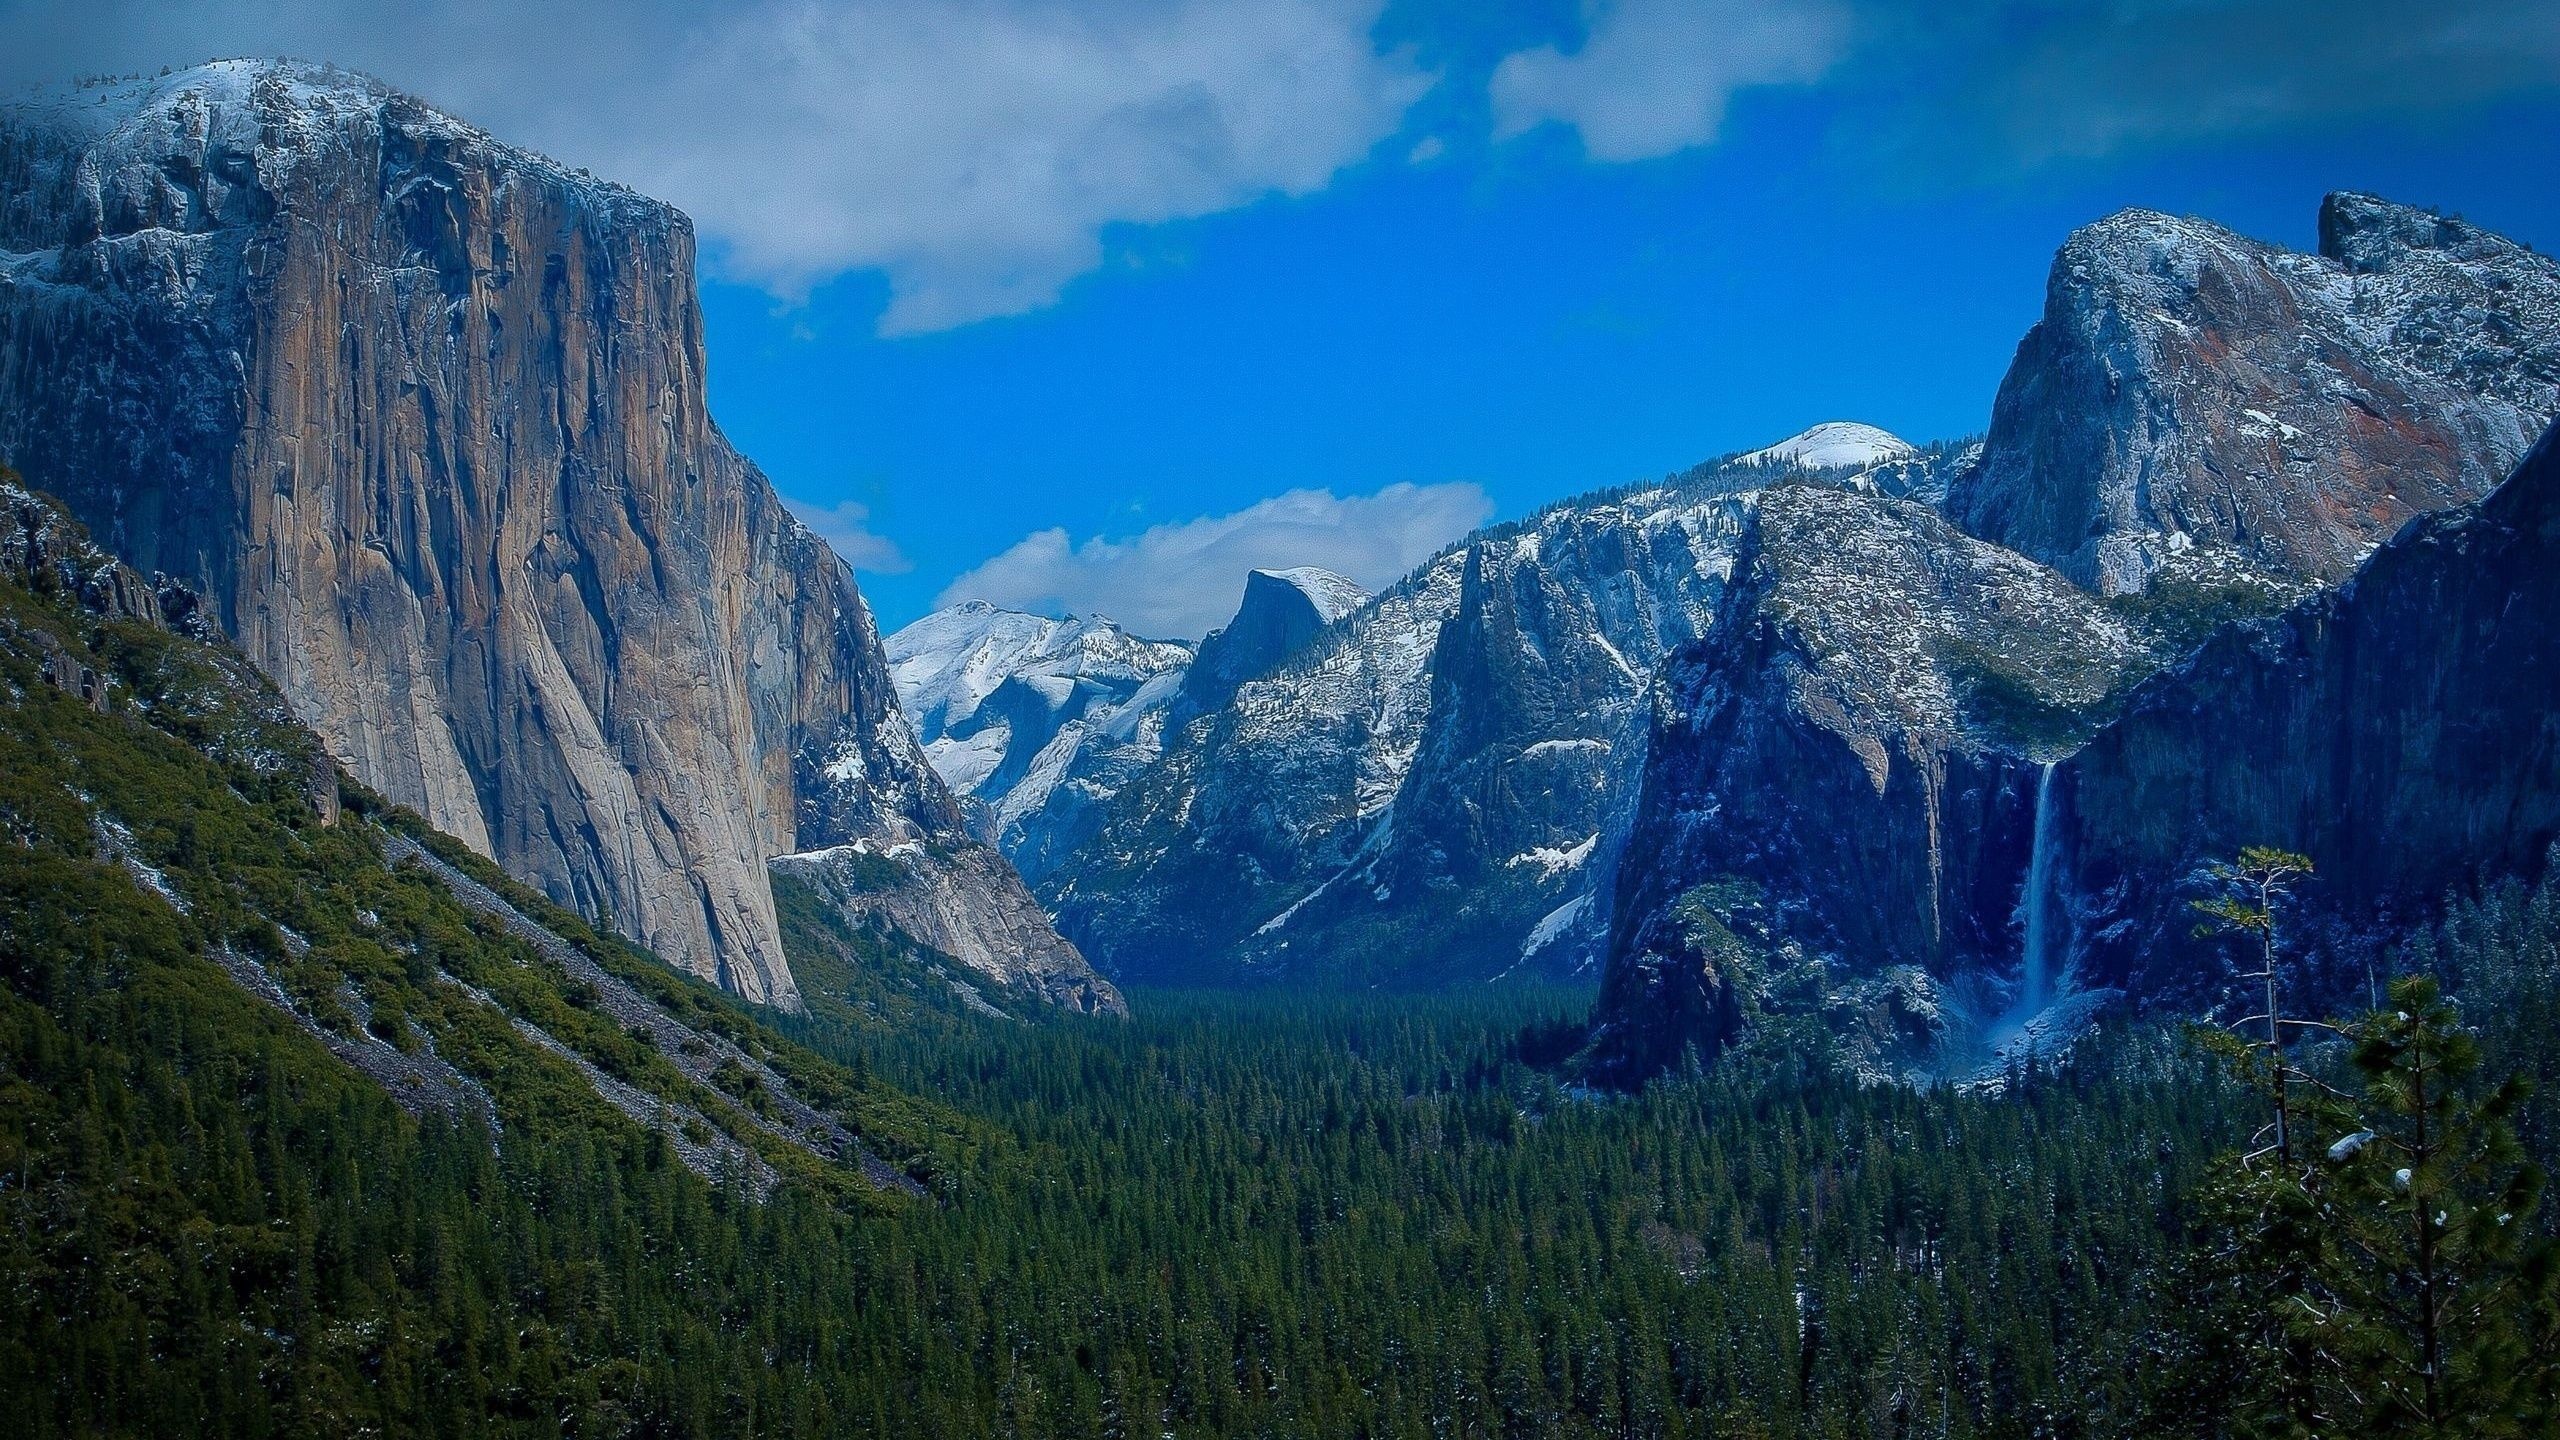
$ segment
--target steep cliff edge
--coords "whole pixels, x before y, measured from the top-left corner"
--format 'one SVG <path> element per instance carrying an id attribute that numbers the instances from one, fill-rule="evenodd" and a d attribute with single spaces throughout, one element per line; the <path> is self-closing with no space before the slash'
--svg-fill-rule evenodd
<path id="1" fill-rule="evenodd" d="M 1616 882 L 1615 915 L 1586 1068 L 1613 1084 L 1654 1073 L 1693 1043 L 1712 1056 L 1765 1011 L 1844 1012 L 1851 1028 L 1875 1027 L 1918 1052 L 1944 1038 L 1948 1008 L 1984 1013 L 2005 1005 L 2018 973 L 2010 921 L 2034 823 L 2040 766 L 2084 739 L 2098 715 L 2158 661 L 2150 632 L 2046 567 L 1968 536 L 1916 503 L 1797 484 L 1763 493 L 1736 545 L 1733 576 L 1704 638 L 1675 652 L 1662 669 L 1634 815 Z"/>
<path id="2" fill-rule="evenodd" d="M 2068 892 L 2079 915 L 2079 967 L 2088 981 L 2171 997 L 2201 994 L 2214 971 L 2186 924 L 2184 883 L 2208 862 L 2260 843 L 2308 853 L 2319 867 L 2303 903 L 2352 920 L 2430 905 L 2459 883 L 2533 871 L 2560 830 L 2560 429 L 2553 430 L 2499 490 L 2477 504 L 2413 522 L 2340 590 L 2311 598 L 2278 618 L 2234 626 L 2135 693 L 2124 716 L 2060 769 L 2071 819 Z"/>
<path id="3" fill-rule="evenodd" d="M 2043 317 L 2023 341 L 1999 392 L 1981 463 L 1956 478 L 1947 511 L 1971 532 L 2056 566 L 2078 583 L 2111 594 L 2139 591 L 2203 558 L 2278 578 L 2336 583 L 2410 518 L 2483 495 L 2524 453 L 2560 401 L 2560 263 L 2466 223 L 2366 196 L 2340 193 L 2323 202 L 2318 257 L 2289 252 L 2196 220 L 2128 210 L 2075 233 L 2055 257 Z"/>
<path id="4" fill-rule="evenodd" d="M 848 573 L 722 437 L 706 411 L 691 225 L 674 209 L 512 148 L 371 80 L 297 63 L 224 62 L 162 78 L 40 94 L 0 110 L 0 451 L 136 565 L 182 576 L 351 773 L 557 898 L 750 998 L 795 1005 L 764 867 L 767 856 L 826 844 L 956 837 L 959 815 L 900 718 L 870 617 Z"/>
<path id="5" fill-rule="evenodd" d="M 1128 1006 L 1116 987 L 1095 973 L 1075 946 L 1062 938 L 998 852 L 980 843 L 933 845 L 913 840 L 885 847 L 859 842 L 774 859 L 775 873 L 810 887 L 840 915 L 896 933 L 931 954 L 955 959 L 983 985 L 1076 1013 L 1124 1015 Z"/>
<path id="6" fill-rule="evenodd" d="M 1313 566 L 1280 571 L 1250 570 L 1238 609 L 1230 623 L 1205 637 L 1181 684 L 1183 699 L 1192 715 L 1223 708 L 1242 684 L 1265 673 L 1309 642 L 1324 628 L 1365 603 L 1369 594 L 1345 577 Z"/>

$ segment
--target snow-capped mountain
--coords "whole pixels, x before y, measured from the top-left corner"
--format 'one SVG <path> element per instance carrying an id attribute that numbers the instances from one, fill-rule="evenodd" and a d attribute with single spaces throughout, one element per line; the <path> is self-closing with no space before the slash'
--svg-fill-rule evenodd
<path id="1" fill-rule="evenodd" d="M 1333 624 L 1297 655 L 1188 727 L 1117 798 L 1100 830 L 1041 883 L 1064 929 L 1115 974 L 1177 980 L 1283 973 L 1400 985 L 1493 976 L 1519 968 L 1572 969 L 1605 907 L 1588 900 L 1640 719 L 1652 667 L 1669 648 L 1699 635 L 1721 590 L 1735 539 L 1758 491 L 1772 485 L 1874 486 L 1871 470 L 1803 468 L 1731 456 L 1662 483 L 1593 495 L 1469 537 Z M 1899 486 L 1936 473 L 1961 453 L 1894 443 L 1875 447 Z"/>
<path id="2" fill-rule="evenodd" d="M 893 682 L 933 768 L 974 808 L 977 827 L 1029 873 L 1040 869 L 1057 829 L 1115 790 L 1128 774 L 1155 759 L 1194 651 L 1184 643 L 1140 638 L 1099 617 L 1058 620 L 971 601 L 929 614 L 894 633 L 884 642 Z"/>
<path id="3" fill-rule="evenodd" d="M 1867 470 L 1891 461 L 1908 459 L 1919 453 L 1911 444 L 1878 427 L 1856 422 L 1837 421 L 1820 423 L 1779 443 L 1738 457 L 1738 463 L 1787 466 L 1809 470 L 1849 469 Z"/>
<path id="4" fill-rule="evenodd" d="M 930 614 L 888 637 L 886 651 L 903 706 L 936 770 L 973 810 L 973 823 L 1029 877 L 1037 878 L 1090 835 L 1117 791 L 1161 755 L 1169 738 L 1192 718 L 1222 705 L 1238 685 L 1271 669 L 1368 597 L 1354 581 L 1317 567 L 1249 571 L 1236 617 L 1197 646 L 1135 637 L 1101 616 L 1061 620 L 968 601 Z"/>
<path id="5" fill-rule="evenodd" d="M 1229 624 L 1205 638 L 1183 685 L 1184 703 L 1193 714 L 1223 707 L 1242 683 L 1260 675 L 1315 637 L 1317 633 L 1366 602 L 1369 593 L 1346 577 L 1315 567 L 1250 571 L 1238 610 Z"/>

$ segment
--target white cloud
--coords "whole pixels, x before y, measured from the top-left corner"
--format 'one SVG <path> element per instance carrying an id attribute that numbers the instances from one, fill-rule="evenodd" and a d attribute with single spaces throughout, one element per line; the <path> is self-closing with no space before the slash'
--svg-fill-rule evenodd
<path id="1" fill-rule="evenodd" d="M 913 569 L 912 563 L 894 541 L 869 529 L 870 508 L 857 501 L 844 501 L 830 507 L 821 507 L 785 498 L 784 505 L 812 531 L 828 543 L 848 566 L 859 572 L 875 574 L 901 574 Z"/>
<path id="2" fill-rule="evenodd" d="M 34 7 L 0 73 L 13 81 L 195 62 L 214 55 L 289 53 L 369 70 L 494 132 L 676 203 L 696 219 L 721 270 L 790 298 L 847 271 L 878 271 L 889 285 L 883 333 L 923 332 L 1038 308 L 1103 260 L 1106 227 L 1202 216 L 1274 193 L 1312 193 L 1394 131 L 1431 80 L 1406 54 L 1379 54 L 1369 37 L 1383 0 L 761 0 L 732 7 L 705 0 L 569 0 L 530 8 L 505 0 L 461 0 L 427 9 L 399 0 L 285 0 L 241 5 L 102 0 L 78 7 Z"/>
<path id="3" fill-rule="evenodd" d="M 1817 81 L 1841 57 L 1851 29 L 1846 11 L 1832 0 L 1618 0 L 1593 7 L 1584 44 L 1569 55 L 1552 46 L 1514 53 L 1501 61 L 1489 80 L 1497 140 L 1557 121 L 1578 130 L 1586 153 L 1594 160 L 1620 162 L 1659 157 L 1716 139 L 1731 95 L 1744 87 Z"/>
<path id="4" fill-rule="evenodd" d="M 1058 613 L 1107 615 L 1140 634 L 1194 639 L 1230 619 L 1249 569 L 1316 565 L 1345 575 L 1374 590 L 1390 583 L 1489 518 L 1493 508 L 1483 490 L 1471 483 L 1420 485 L 1399 483 L 1368 496 L 1338 497 L 1325 490 L 1298 490 L 1268 498 L 1238 512 L 1152 527 L 1133 538 L 1074 541 L 1064 529 L 1037 531 L 950 583 L 937 604 L 977 599 L 1012 608 Z"/>

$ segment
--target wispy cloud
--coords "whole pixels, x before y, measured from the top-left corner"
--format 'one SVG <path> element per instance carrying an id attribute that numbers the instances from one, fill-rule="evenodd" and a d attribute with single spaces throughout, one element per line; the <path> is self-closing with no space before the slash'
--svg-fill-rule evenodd
<path id="1" fill-rule="evenodd" d="M 977 599 L 1012 608 L 1055 613 L 1103 614 L 1144 635 L 1196 638 L 1231 617 L 1249 569 L 1315 565 L 1343 574 L 1373 589 L 1383 587 L 1490 517 L 1493 507 L 1484 492 L 1471 482 L 1433 485 L 1395 484 L 1369 496 L 1340 497 L 1316 488 L 1287 492 L 1233 513 L 1156 526 L 1132 537 L 1074 539 L 1062 528 L 1037 531 L 952 582 L 937 603 Z"/>
<path id="2" fill-rule="evenodd" d="M 1591 0 L 1578 41 L 1519 50 L 1500 60 L 1486 83 L 1497 141 L 1553 123 L 1571 127 L 1594 162 L 1645 160 L 1717 141 L 1732 97 L 1753 87 L 1822 85 L 1839 100 L 1842 139 L 1928 173 L 1984 176 L 2164 145 L 2242 137 L 2308 124 L 2448 112 L 2524 91 L 2560 89 L 2560 13 L 2546 0 L 2473 0 L 2427 7 L 2391 0 Z"/>
<path id="3" fill-rule="evenodd" d="M 1925 147 L 1990 167 L 2091 158 L 2150 145 L 2239 136 L 2330 120 L 2442 113 L 2527 90 L 2560 88 L 2560 12 L 2546 0 L 2470 0 L 2434 6 L 2379 0 L 1959 0 L 1921 13 L 1880 5 L 1869 28 L 1883 50 L 1925 67 L 1928 82 L 1906 120 L 1922 128 Z"/>
<path id="4" fill-rule="evenodd" d="M 894 541 L 869 529 L 869 506 L 849 500 L 825 508 L 786 498 L 785 505 L 810 530 L 826 541 L 846 564 L 857 571 L 875 574 L 901 574 L 913 569 L 912 562 Z"/>
<path id="5" fill-rule="evenodd" d="M 885 276 L 884 333 L 918 333 L 1038 308 L 1103 261 L 1106 227 L 1207 215 L 1271 194 L 1312 193 L 1394 131 L 1431 79 L 1404 53 L 1379 53 L 1369 36 L 1383 0 L 749 0 L 566 0 L 530 7 L 503 0 L 287 0 L 239 5 L 102 0 L 78 6 L 0 6 L 12 33 L 0 79 L 24 81 L 246 54 L 292 54 L 367 69 L 497 133 L 674 202 L 696 218 L 718 267 L 790 298 L 847 271 Z"/>
<path id="6" fill-rule="evenodd" d="M 1733 93 L 1750 86 L 1806 83 L 1820 78 L 1843 55 L 1852 30 L 1846 8 L 1829 0 L 1618 0 L 1594 7 L 1583 43 L 1570 54 L 1551 45 L 1510 54 L 1495 67 L 1489 82 L 1497 140 L 1555 122 L 1574 128 L 1590 158 L 1614 163 L 1654 158 L 1716 140 Z"/>

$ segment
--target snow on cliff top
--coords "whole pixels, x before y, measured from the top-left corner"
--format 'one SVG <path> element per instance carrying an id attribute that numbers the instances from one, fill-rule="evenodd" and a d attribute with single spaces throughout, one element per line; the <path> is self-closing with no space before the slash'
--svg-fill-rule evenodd
<path id="1" fill-rule="evenodd" d="M 400 129 L 485 146 L 495 166 L 512 174 L 536 176 L 587 195 L 601 207 L 635 204 L 672 213 L 671 206 L 502 139 L 367 74 L 333 65 L 286 59 L 219 59 L 161 75 L 92 78 L 66 83 L 45 83 L 0 95 L 0 130 L 13 124 L 52 132 L 88 155 L 87 164 L 107 185 L 124 176 L 156 174 L 165 158 L 178 156 L 200 160 L 208 150 L 257 157 L 260 172 L 395 119 Z"/>
<path id="2" fill-rule="evenodd" d="M 1329 624 L 1356 609 L 1368 600 L 1369 592 L 1352 579 L 1312 565 L 1284 569 L 1266 569 L 1255 572 L 1290 585 L 1308 598 L 1322 621 Z"/>
<path id="3" fill-rule="evenodd" d="M 1917 453 L 1916 447 L 1880 428 L 1856 422 L 1836 421 L 1818 424 L 1775 445 L 1737 457 L 1737 462 L 1795 466 L 1806 469 L 1867 468 L 1889 461 L 1907 458 Z"/>

